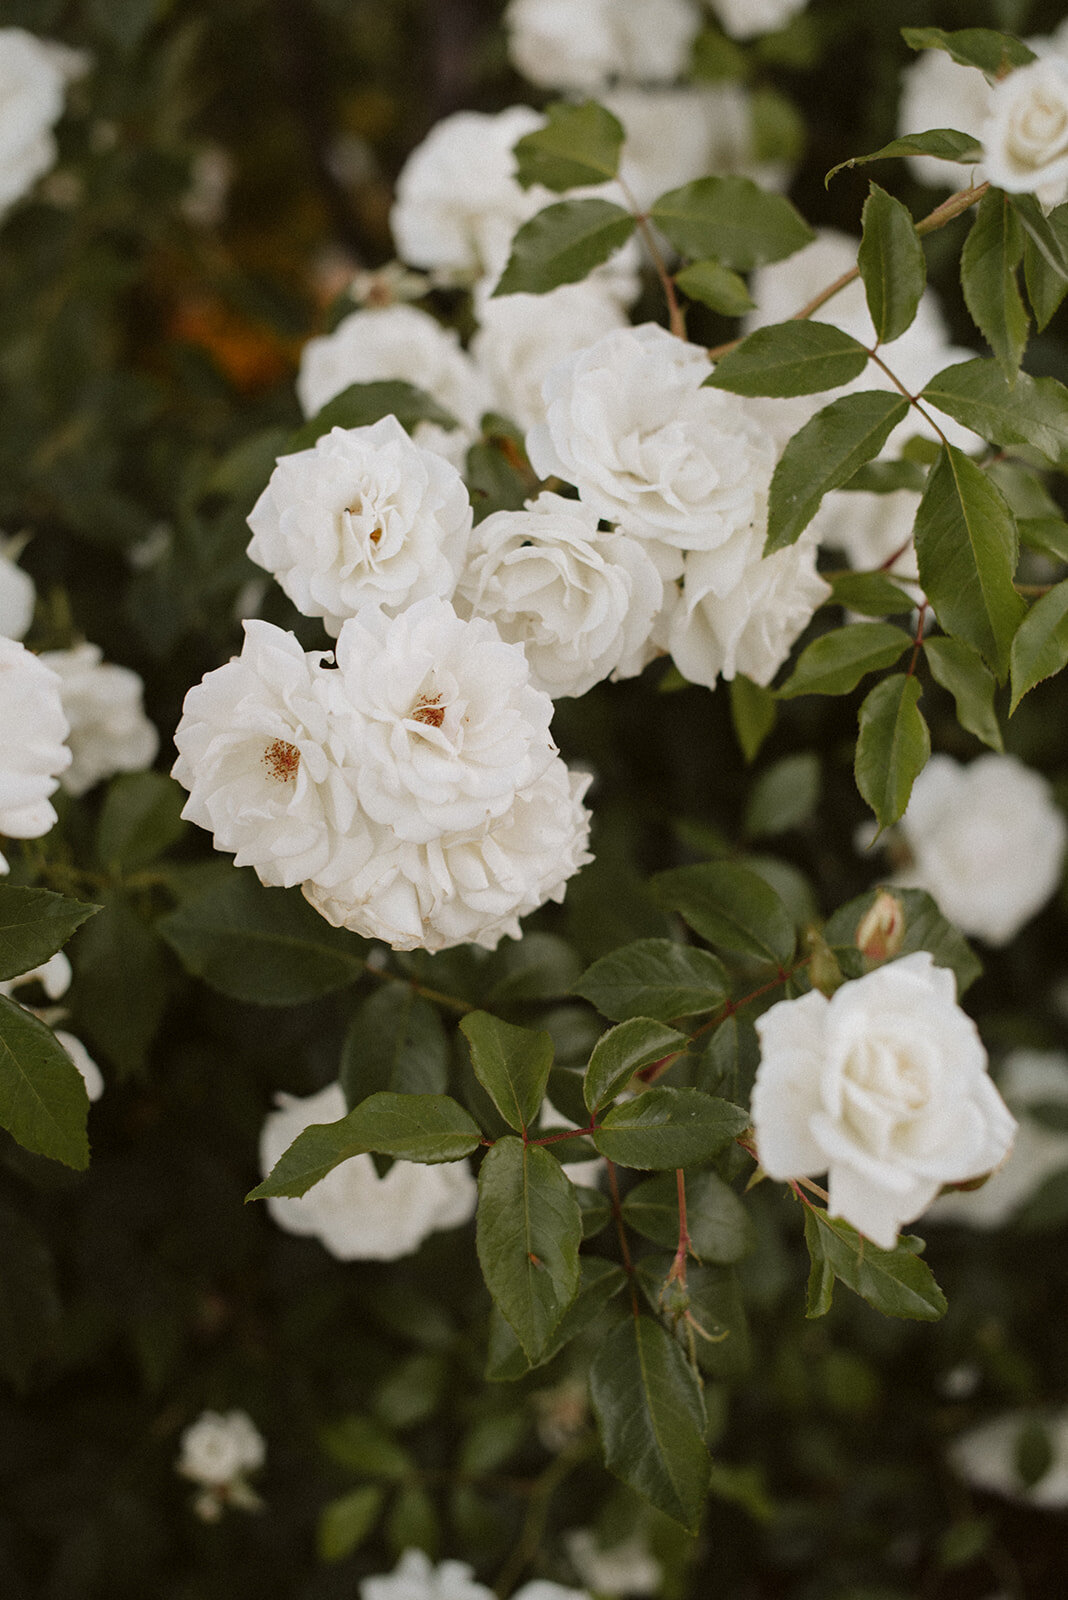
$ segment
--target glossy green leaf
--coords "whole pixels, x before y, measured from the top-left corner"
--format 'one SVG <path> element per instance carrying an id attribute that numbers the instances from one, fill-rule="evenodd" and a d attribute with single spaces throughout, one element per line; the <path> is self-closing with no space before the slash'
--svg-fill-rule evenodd
<path id="1" fill-rule="evenodd" d="M 755 683 L 740 672 L 730 682 L 730 705 L 732 724 L 747 764 L 754 760 L 762 744 L 774 726 L 777 715 L 777 702 L 773 691 Z"/>
<path id="2" fill-rule="evenodd" d="M 914 50 L 935 49 L 945 51 L 960 65 L 975 67 L 992 77 L 1000 77 L 1008 68 L 1023 66 L 1036 59 L 1033 51 L 1015 36 L 986 28 L 969 28 L 951 31 L 935 27 L 905 27 L 900 30 L 906 43 Z"/>
<path id="3" fill-rule="evenodd" d="M 495 1304 L 514 1331 L 531 1363 L 542 1358 L 579 1286 L 579 1248 L 582 1237 L 581 1213 L 572 1185 L 559 1163 L 547 1150 L 510 1136 L 500 1139 L 487 1154 L 480 1171 L 477 1222 L 477 1250 L 485 1281 Z"/>
<path id="4" fill-rule="evenodd" d="M 643 1017 L 654 1018 L 663 1022 L 716 1009 L 729 996 L 729 979 L 721 962 L 709 951 L 663 939 L 644 939 L 619 948 L 595 962 L 574 985 L 574 992 L 589 1000 L 605 1016 L 617 1021 Z"/>
<path id="5" fill-rule="evenodd" d="M 342 1561 L 353 1553 L 369 1536 L 379 1518 L 384 1502 L 384 1491 L 376 1485 L 365 1485 L 349 1492 L 327 1503 L 319 1515 L 316 1533 L 316 1546 L 320 1559 L 326 1562 Z"/>
<path id="6" fill-rule="evenodd" d="M 695 260 L 713 257 L 727 267 L 742 272 L 790 256 L 812 240 L 814 232 L 786 198 L 764 191 L 749 179 L 731 176 L 702 178 L 660 196 L 651 207 L 650 218 L 682 256 Z"/>
<path id="7" fill-rule="evenodd" d="M 873 182 L 862 215 L 862 239 L 858 254 L 858 263 L 872 320 L 880 343 L 889 343 L 900 337 L 912 324 L 926 284 L 926 262 L 911 214 L 903 204 Z"/>
<path id="8" fill-rule="evenodd" d="M 580 280 L 629 241 L 636 225 L 632 215 L 620 207 L 600 198 L 565 201 L 548 207 L 522 226 L 515 236 L 508 263 L 493 293 L 495 297 L 518 292 L 543 294 L 561 285 Z"/>
<path id="9" fill-rule="evenodd" d="M 1058 584 L 1035 602 L 1021 624 L 1012 643 L 1011 658 L 1012 712 L 1023 697 L 1040 682 L 1061 671 L 1068 662 L 1068 580 Z"/>
<path id="10" fill-rule="evenodd" d="M 705 1419 L 700 1390 L 679 1348 L 660 1323 L 644 1316 L 628 1319 L 608 1333 L 594 1359 L 590 1374 L 591 1397 L 609 1470 L 692 1534 L 697 1534 L 708 1486 L 711 1464 L 704 1441 Z"/>
<path id="11" fill-rule="evenodd" d="M 694 1077 L 694 1086 L 707 1093 L 739 1103 L 747 1103 L 759 1060 L 759 1043 L 751 1017 L 742 1012 L 737 1012 L 719 1024 L 711 1035 L 698 1061 Z"/>
<path id="12" fill-rule="evenodd" d="M 688 1229 L 693 1253 L 699 1261 L 722 1265 L 732 1264 L 743 1258 L 753 1244 L 753 1231 L 745 1206 L 733 1190 L 714 1173 L 698 1171 L 685 1174 L 684 1178 Z M 663 1173 L 640 1182 L 625 1197 L 622 1208 L 625 1222 L 643 1236 L 664 1248 L 675 1251 L 679 1236 L 679 1216 L 676 1174 Z"/>
<path id="13" fill-rule="evenodd" d="M 153 862 L 181 838 L 190 825 L 179 816 L 188 795 L 176 781 L 156 771 L 121 774 L 109 783 L 96 832 L 96 854 L 102 866 L 109 872 L 133 872 Z"/>
<path id="14" fill-rule="evenodd" d="M 405 983 L 388 983 L 361 1003 L 351 1022 L 343 1045 L 338 1076 L 350 1108 L 374 1092 L 389 1091 L 401 1094 L 442 1094 L 447 1090 L 449 1071 L 449 1041 L 437 1009 Z"/>
<path id="15" fill-rule="evenodd" d="M 1048 249 L 1043 251 L 1029 231 L 1025 244 L 1024 257 L 1025 279 L 1028 295 L 1039 331 L 1044 330 L 1061 305 L 1068 290 L 1068 276 L 1059 264 L 1050 262 Z M 1044 220 L 1058 242 L 1062 254 L 1068 255 L 1068 203 L 1055 208 Z"/>
<path id="16" fill-rule="evenodd" d="M 921 584 L 945 630 L 976 649 L 1000 678 L 1005 677 L 1013 635 L 1024 614 L 1025 604 L 1012 585 L 1018 556 L 1018 538 L 1014 518 L 1000 490 L 971 458 L 950 445 L 944 447 L 932 471 L 915 520 L 915 540 Z"/>
<path id="17" fill-rule="evenodd" d="M 924 640 L 924 652 L 934 680 L 954 696 L 958 719 L 962 726 L 994 750 L 1003 751 L 1003 741 L 994 706 L 996 681 L 976 652 L 959 640 L 937 635 Z"/>
<path id="18" fill-rule="evenodd" d="M 904 489 L 921 493 L 926 480 L 926 473 L 923 466 L 913 460 L 903 458 L 896 460 L 874 460 L 860 467 L 850 480 L 842 486 L 845 492 L 862 492 L 888 494 Z"/>
<path id="19" fill-rule="evenodd" d="M 599 1153 L 617 1164 L 642 1170 L 678 1168 L 710 1160 L 748 1126 L 748 1113 L 734 1105 L 692 1089 L 655 1088 L 610 1109 L 592 1139 Z"/>
<path id="20" fill-rule="evenodd" d="M 667 909 L 677 911 L 700 936 L 723 949 L 737 951 L 777 965 L 786 965 L 794 954 L 794 926 L 779 897 L 755 872 L 734 862 L 717 861 L 663 871 L 649 880 L 653 896 Z"/>
<path id="21" fill-rule="evenodd" d="M 582 1256 L 580 1260 L 580 1278 L 579 1289 L 537 1362 L 530 1363 L 510 1325 L 495 1307 L 491 1312 L 486 1376 L 489 1381 L 515 1381 L 525 1376 L 535 1366 L 544 1365 L 573 1339 L 586 1331 L 625 1285 L 625 1274 L 616 1264 L 595 1256 Z"/>
<path id="22" fill-rule="evenodd" d="M 1068 521 L 1055 517 L 1017 518 L 1017 528 L 1021 543 L 1064 564 L 1068 564 Z"/>
<path id="23" fill-rule="evenodd" d="M 849 394 L 823 408 L 789 441 L 774 472 L 770 493 L 765 555 L 794 544 L 817 511 L 824 495 L 848 481 L 861 465 L 878 455 L 893 429 L 908 415 L 908 402 L 900 395 L 880 390 Z"/>
<path id="24" fill-rule="evenodd" d="M 685 1296 L 687 1314 L 691 1321 L 683 1324 L 682 1340 L 688 1348 L 690 1341 L 686 1333 L 692 1333 L 692 1347 L 698 1366 L 714 1378 L 736 1382 L 748 1373 L 751 1363 L 751 1342 L 737 1274 L 731 1267 L 694 1265 L 688 1266 Z M 672 1263 L 671 1257 L 646 1256 L 638 1263 L 637 1278 L 651 1308 L 659 1312 L 665 1283 Z"/>
<path id="25" fill-rule="evenodd" d="M 42 965 L 63 946 L 79 926 L 99 910 L 99 906 L 78 901 L 44 889 L 19 886 L 0 881 L 0 982 L 15 978 Z"/>
<path id="26" fill-rule="evenodd" d="M 831 580 L 833 602 L 853 612 L 872 617 L 903 614 L 915 610 L 916 600 L 882 572 L 866 573 L 842 573 Z"/>
<path id="27" fill-rule="evenodd" d="M 524 189 L 538 183 L 558 193 L 583 185 L 597 185 L 616 178 L 624 135 L 623 126 L 609 110 L 593 101 L 578 105 L 556 102 L 546 108 L 547 123 L 520 139 L 514 148 L 517 180 Z"/>
<path id="28" fill-rule="evenodd" d="M 982 159 L 982 145 L 974 136 L 951 129 L 935 129 L 916 134 L 909 134 L 894 140 L 871 154 L 849 158 L 830 169 L 824 178 L 825 186 L 840 171 L 884 159 L 925 155 L 969 165 Z"/>
<path id="29" fill-rule="evenodd" d="M 760 775 L 750 792 L 744 813 L 743 830 L 748 838 L 777 836 L 802 825 L 810 818 L 818 805 L 821 787 L 820 761 L 815 752 L 807 751 L 784 757 Z"/>
<path id="30" fill-rule="evenodd" d="M 171 957 L 155 926 L 141 914 L 143 904 L 120 893 L 106 894 L 100 913 L 81 929 L 71 950 L 75 979 L 66 1001 L 72 1007 L 79 1034 L 87 1033 L 95 1050 L 103 1052 L 124 1076 L 142 1071 L 163 1018 L 170 995 Z"/>
<path id="31" fill-rule="evenodd" d="M 352 384 L 332 399 L 313 417 L 290 435 L 283 454 L 291 454 L 313 447 L 318 439 L 336 427 L 346 430 L 370 425 L 391 414 L 409 431 L 422 421 L 428 421 L 445 428 L 455 428 L 457 420 L 428 394 L 411 384 L 399 379 Z"/>
<path id="32" fill-rule="evenodd" d="M 906 808 L 914 781 L 930 756 L 930 739 L 926 723 L 919 709 L 921 690 L 916 678 L 897 673 L 881 681 L 870 693 L 861 706 L 854 769 L 858 790 L 872 809 L 882 828 L 898 820 Z"/>
<path id="33" fill-rule="evenodd" d="M 933 1322 L 944 1317 L 948 1305 L 928 1266 L 904 1240 L 889 1252 L 874 1245 L 843 1220 L 832 1218 L 818 1208 L 805 1208 L 805 1235 L 812 1265 L 808 1293 L 808 1317 L 823 1316 L 830 1307 L 834 1279 L 838 1279 L 885 1316 Z"/>
<path id="34" fill-rule="evenodd" d="M 899 955 L 903 956 L 924 950 L 931 954 L 936 964 L 954 971 L 959 999 L 982 973 L 982 966 L 962 934 L 941 913 L 931 896 L 922 890 L 894 886 L 892 891 L 904 908 L 905 934 Z M 863 959 L 856 947 L 856 931 L 882 889 L 877 886 L 839 908 L 827 921 L 822 934 L 849 978 L 860 976 L 865 969 Z"/>
<path id="35" fill-rule="evenodd" d="M 593 1050 L 587 1070 L 584 1088 L 586 1103 L 591 1113 L 595 1114 L 617 1094 L 640 1068 L 686 1048 L 688 1036 L 649 1017 L 637 1016 L 621 1022 L 602 1036 Z"/>
<path id="36" fill-rule="evenodd" d="M 1063 222 L 1057 226 L 1046 214 L 1035 195 L 1027 192 L 1019 192 L 1008 196 L 1013 210 L 1028 240 L 1052 272 L 1063 279 L 1068 279 L 1068 242 L 1064 239 Z"/>
<path id="37" fill-rule="evenodd" d="M 1033 378 L 1021 371 L 1011 387 L 996 362 L 978 358 L 948 367 L 929 380 L 921 398 L 995 444 L 1036 452 L 1048 464 L 1063 469 L 1068 467 L 1068 389 L 1053 377 Z"/>
<path id="38" fill-rule="evenodd" d="M 865 675 L 892 666 L 912 643 L 911 637 L 900 628 L 881 622 L 857 622 L 818 637 L 803 651 L 791 676 L 779 691 L 780 698 L 788 699 L 807 694 L 843 695 L 851 692 Z"/>
<path id="39" fill-rule="evenodd" d="M 48 1027 L 33 1014 L 6 997 L 0 996 L 0 1123 L 23 1148 L 81 1170 L 88 1166 L 89 1152 L 86 1128 L 89 1102 L 83 1077 Z"/>
<path id="40" fill-rule="evenodd" d="M 868 364 L 868 351 L 859 341 L 830 324 L 805 320 L 792 320 L 756 329 L 720 359 L 704 385 L 747 396 L 798 396 L 838 387 L 858 377 Z"/>
<path id="41" fill-rule="evenodd" d="M 715 259 L 709 258 L 689 265 L 675 274 L 676 287 L 689 297 L 724 315 L 741 316 L 755 307 L 744 279 Z"/>
<path id="42" fill-rule="evenodd" d="M 552 1039 L 547 1033 L 514 1026 L 485 1011 L 470 1013 L 461 1020 L 460 1029 L 468 1041 L 475 1074 L 508 1124 L 519 1132 L 537 1120 L 554 1055 Z"/>
<path id="43" fill-rule="evenodd" d="M 1018 287 L 1016 272 L 1022 257 L 1024 234 L 1015 212 L 1002 192 L 991 190 L 982 199 L 961 255 L 961 281 L 965 301 L 974 322 L 990 346 L 1009 384 L 1014 383 L 1027 341 L 1029 321 Z"/>

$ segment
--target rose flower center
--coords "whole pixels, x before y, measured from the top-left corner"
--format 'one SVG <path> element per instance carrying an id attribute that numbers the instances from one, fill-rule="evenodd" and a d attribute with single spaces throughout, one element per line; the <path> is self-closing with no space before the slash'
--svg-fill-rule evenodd
<path id="1" fill-rule="evenodd" d="M 429 697 L 423 696 L 416 704 L 410 713 L 412 720 L 437 728 L 441 727 L 444 720 L 446 709 L 441 703 L 439 696 Z"/>
<path id="2" fill-rule="evenodd" d="M 300 766 L 300 751 L 295 745 L 281 739 L 275 739 L 265 748 L 263 761 L 269 777 L 278 782 L 285 784 L 295 781 Z"/>

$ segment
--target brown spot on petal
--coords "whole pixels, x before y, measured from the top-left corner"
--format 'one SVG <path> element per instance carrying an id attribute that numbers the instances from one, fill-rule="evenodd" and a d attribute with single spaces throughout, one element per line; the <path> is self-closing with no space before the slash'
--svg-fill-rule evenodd
<path id="1" fill-rule="evenodd" d="M 295 745 L 277 738 L 265 748 L 263 759 L 268 775 L 273 779 L 283 784 L 295 781 L 300 763 L 300 751 Z"/>

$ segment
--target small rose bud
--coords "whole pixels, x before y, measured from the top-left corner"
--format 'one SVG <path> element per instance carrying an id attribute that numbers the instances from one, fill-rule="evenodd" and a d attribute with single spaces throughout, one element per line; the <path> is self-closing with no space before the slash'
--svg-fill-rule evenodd
<path id="1" fill-rule="evenodd" d="M 870 909 L 861 920 L 856 930 L 856 943 L 858 948 L 867 959 L 875 962 L 883 962 L 897 955 L 903 944 L 906 928 L 904 905 L 898 898 L 884 890 L 879 893 Z"/>
<path id="2" fill-rule="evenodd" d="M 813 987 L 828 997 L 836 991 L 845 980 L 838 961 L 830 947 L 817 928 L 809 927 L 803 933 L 803 946 L 809 957 L 809 975 Z"/>

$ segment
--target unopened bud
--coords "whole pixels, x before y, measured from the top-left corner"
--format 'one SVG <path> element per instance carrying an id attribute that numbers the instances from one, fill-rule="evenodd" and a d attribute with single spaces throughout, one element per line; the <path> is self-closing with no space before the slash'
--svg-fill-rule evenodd
<path id="1" fill-rule="evenodd" d="M 884 889 L 877 896 L 872 906 L 859 923 L 856 933 L 856 946 L 867 959 L 874 962 L 883 962 L 897 955 L 903 945 L 906 929 L 905 911 L 901 900 Z"/>
<path id="2" fill-rule="evenodd" d="M 845 980 L 838 961 L 831 948 L 816 927 L 805 928 L 803 936 L 803 945 L 809 957 L 809 976 L 813 987 L 828 997 L 840 987 Z"/>

